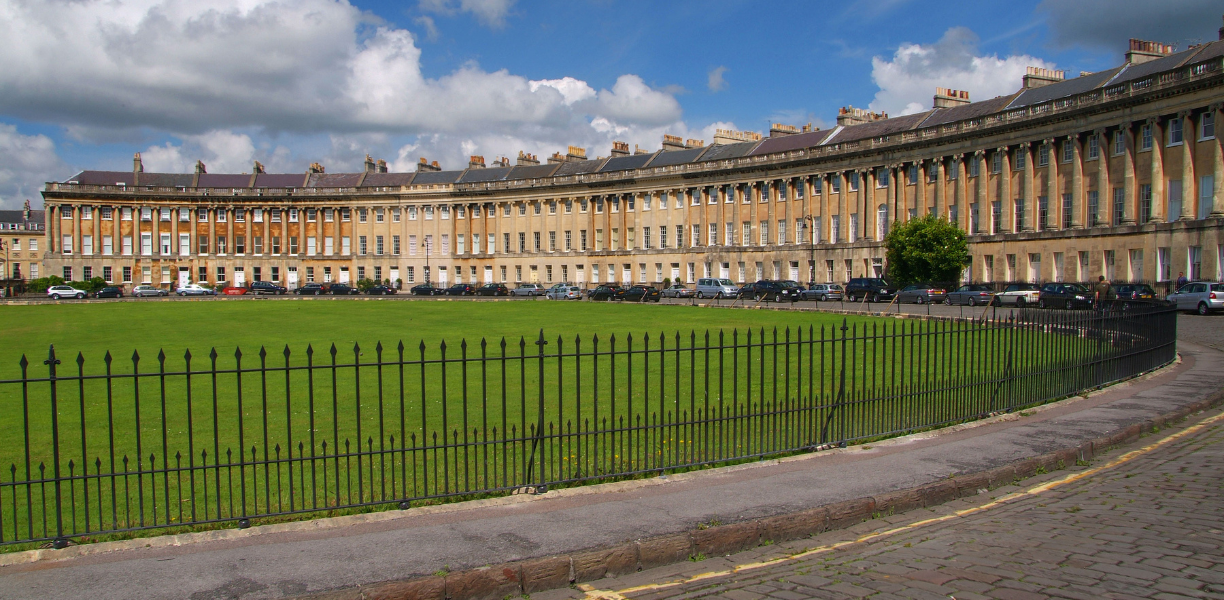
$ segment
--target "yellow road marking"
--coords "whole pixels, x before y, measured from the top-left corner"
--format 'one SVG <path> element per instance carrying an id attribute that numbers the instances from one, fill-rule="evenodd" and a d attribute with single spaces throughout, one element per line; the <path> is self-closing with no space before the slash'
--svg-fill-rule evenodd
<path id="1" fill-rule="evenodd" d="M 891 529 L 870 533 L 853 540 L 848 540 L 822 546 L 787 556 L 779 557 L 767 561 L 747 563 L 724 570 L 703 573 L 680 579 L 632 587 L 617 591 L 596 589 L 589 585 L 581 584 L 577 587 L 591 600 L 626 600 L 626 594 L 665 589 L 703 580 L 728 576 L 775 565 L 781 562 L 790 562 L 821 554 L 827 553 L 852 545 L 870 542 L 930 525 L 964 517 L 989 510 L 1018 499 L 1036 495 L 1122 465 L 1150 452 L 1207 428 L 1224 418 L 1224 413 L 1220 413 L 1178 432 L 1166 436 L 1152 443 L 1128 452 L 1100 466 L 1081 471 L 1016 492 L 1010 493 L 982 505 L 959 510 L 947 515 L 925 519 Z"/>

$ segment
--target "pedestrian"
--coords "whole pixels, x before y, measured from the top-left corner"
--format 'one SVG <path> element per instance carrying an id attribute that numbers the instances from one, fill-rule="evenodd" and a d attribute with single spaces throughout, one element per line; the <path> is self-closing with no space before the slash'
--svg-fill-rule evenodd
<path id="1" fill-rule="evenodd" d="M 1183 287 L 1190 281 L 1185 277 L 1184 272 L 1179 272 L 1179 276 L 1176 281 L 1176 289 L 1179 290 Z"/>
<path id="2" fill-rule="evenodd" d="M 1103 275 L 1098 277 L 1098 281 L 1094 289 L 1094 305 L 1098 310 L 1103 309 L 1105 301 L 1107 301 L 1111 286 L 1111 284 Z"/>

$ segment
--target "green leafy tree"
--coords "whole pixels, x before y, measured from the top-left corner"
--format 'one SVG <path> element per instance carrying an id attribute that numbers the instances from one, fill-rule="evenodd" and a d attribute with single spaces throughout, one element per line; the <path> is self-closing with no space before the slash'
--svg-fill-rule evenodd
<path id="1" fill-rule="evenodd" d="M 926 281 L 941 282 L 954 282 L 958 280 L 964 268 L 971 263 L 965 233 L 944 218 L 927 215 L 896 226 L 886 236 L 887 275 L 893 284 L 900 285 Z"/>
<path id="2" fill-rule="evenodd" d="M 57 276 L 50 276 L 31 280 L 28 286 L 29 291 L 37 293 L 45 293 L 47 289 L 52 286 L 65 284 L 64 278 Z"/>

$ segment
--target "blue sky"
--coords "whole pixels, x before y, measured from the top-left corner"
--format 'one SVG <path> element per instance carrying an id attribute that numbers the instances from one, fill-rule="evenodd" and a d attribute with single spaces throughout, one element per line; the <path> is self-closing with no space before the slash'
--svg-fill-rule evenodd
<path id="1" fill-rule="evenodd" d="M 706 139 L 720 126 L 766 132 L 771 122 L 828 127 L 841 106 L 851 105 L 900 114 L 928 108 L 936 85 L 968 90 L 975 101 L 1013 92 L 1026 65 L 1062 68 L 1071 76 L 1120 64 L 1128 37 L 1158 40 L 1183 46 L 1216 39 L 1223 6 L 1216 0 L 1080 0 L 996 3 L 904 0 L 789 1 L 499 0 L 350 0 L 0 0 L 0 206 L 13 207 L 37 195 L 43 181 L 64 179 L 81 169 L 130 169 L 132 153 L 142 152 L 147 170 L 187 172 L 201 159 L 211 172 L 249 172 L 255 159 L 274 172 L 299 172 L 315 161 L 334 171 L 358 170 L 365 154 L 388 160 L 394 170 L 411 170 L 420 156 L 440 161 L 445 168 L 463 168 L 470 154 L 515 157 L 519 149 L 544 157 L 571 144 L 587 147 L 589 156 L 606 155 L 613 139 L 657 150 L 663 133 Z"/>

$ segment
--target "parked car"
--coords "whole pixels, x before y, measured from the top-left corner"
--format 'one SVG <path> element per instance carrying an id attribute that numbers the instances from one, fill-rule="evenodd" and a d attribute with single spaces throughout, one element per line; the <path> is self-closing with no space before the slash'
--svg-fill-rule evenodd
<path id="1" fill-rule="evenodd" d="M 397 293 L 397 291 L 394 287 L 380 284 L 376 284 L 367 289 L 365 293 L 368 295 L 393 295 Z"/>
<path id="2" fill-rule="evenodd" d="M 1077 308 L 1088 308 L 1092 306 L 1093 300 L 1092 292 L 1084 285 L 1073 283 L 1047 283 L 1040 288 L 1038 303 L 1040 308 L 1063 308 L 1069 310 Z"/>
<path id="3" fill-rule="evenodd" d="M 334 283 L 326 287 L 325 293 L 333 295 L 356 295 L 361 292 L 357 289 L 346 284 Z"/>
<path id="4" fill-rule="evenodd" d="M 962 305 L 966 304 L 970 306 L 984 305 L 988 304 L 992 301 L 994 294 L 992 286 L 985 284 L 967 284 L 961 286 L 954 291 L 947 294 L 944 301 L 948 305 Z"/>
<path id="5" fill-rule="evenodd" d="M 122 288 L 113 286 L 107 286 L 99 290 L 93 294 L 95 298 L 123 298 L 123 292 Z"/>
<path id="6" fill-rule="evenodd" d="M 897 302 L 900 303 L 912 302 L 916 304 L 922 304 L 930 302 L 942 302 L 946 297 L 947 293 L 943 288 L 927 283 L 910 284 L 902 289 L 897 293 Z"/>
<path id="7" fill-rule="evenodd" d="M 546 294 L 546 298 L 552 300 L 569 300 L 567 299 L 577 300 L 581 299 L 581 289 L 575 286 L 551 287 Z"/>
<path id="8" fill-rule="evenodd" d="M 244 295 L 248 293 L 248 288 L 244 287 L 231 286 L 227 286 L 223 288 L 221 293 L 225 295 Z"/>
<path id="9" fill-rule="evenodd" d="M 1037 304 L 1040 298 L 1040 289 L 1036 284 L 1020 283 L 1008 285 L 1003 292 L 994 294 L 993 303 L 996 306 L 1011 305 L 1018 307 Z"/>
<path id="10" fill-rule="evenodd" d="M 256 295 L 283 295 L 287 292 L 286 288 L 269 281 L 253 281 L 248 285 L 249 293 Z"/>
<path id="11" fill-rule="evenodd" d="M 428 296 L 441 295 L 445 293 L 445 289 L 435 287 L 430 283 L 424 283 L 413 287 L 410 291 L 412 295 L 421 295 Z"/>
<path id="12" fill-rule="evenodd" d="M 151 285 L 136 285 L 132 291 L 132 296 L 137 297 L 155 297 L 168 296 L 168 291 Z"/>
<path id="13" fill-rule="evenodd" d="M 1116 297 L 1115 306 L 1125 310 L 1140 306 L 1166 306 L 1169 302 L 1160 300 L 1154 289 L 1148 284 L 1120 284 L 1114 288 Z"/>
<path id="14" fill-rule="evenodd" d="M 825 283 L 823 284 L 811 284 L 807 290 L 802 291 L 802 299 L 807 300 L 826 301 L 839 300 L 843 300 L 843 290 L 839 284 Z"/>
<path id="15" fill-rule="evenodd" d="M 661 298 L 660 292 L 657 288 L 647 285 L 635 285 L 623 290 L 623 292 L 617 299 L 629 302 L 659 302 Z"/>
<path id="16" fill-rule="evenodd" d="M 300 287 L 295 289 L 294 293 L 298 295 L 320 295 L 325 293 L 325 290 L 321 283 L 307 283 Z"/>
<path id="17" fill-rule="evenodd" d="M 47 290 L 47 296 L 52 299 L 71 298 L 83 299 L 87 297 L 88 293 L 84 290 L 80 290 L 68 285 L 59 285 L 55 286 L 50 286 Z"/>
<path id="18" fill-rule="evenodd" d="M 737 297 L 741 291 L 730 279 L 718 278 L 699 278 L 695 288 L 695 294 L 697 298 L 728 298 Z"/>
<path id="19" fill-rule="evenodd" d="M 662 297 L 680 298 L 686 298 L 695 296 L 695 291 L 682 284 L 677 284 L 664 288 L 661 292 Z"/>
<path id="20" fill-rule="evenodd" d="M 853 302 L 866 298 L 873 302 L 877 302 L 891 300 L 897 289 L 882 278 L 851 278 L 845 287 L 845 294 L 848 301 Z"/>
<path id="21" fill-rule="evenodd" d="M 445 295 L 460 296 L 466 296 L 475 295 L 476 291 L 476 287 L 470 284 L 460 283 L 456 283 L 445 290 Z"/>
<path id="22" fill-rule="evenodd" d="M 1200 282 L 1192 282 L 1183 286 L 1167 297 L 1168 301 L 1179 310 L 1195 311 L 1200 315 L 1206 315 L 1214 311 L 1224 309 L 1224 283 Z"/>
<path id="23" fill-rule="evenodd" d="M 511 292 L 513 296 L 542 296 L 545 292 L 544 288 L 539 284 L 533 283 L 524 283 L 519 285 Z"/>
<path id="24" fill-rule="evenodd" d="M 781 281 L 767 280 L 760 280 L 751 285 L 750 299 L 759 300 L 781 302 L 789 301 L 794 302 L 800 299 L 802 292 L 796 285 Z"/>
<path id="25" fill-rule="evenodd" d="M 216 291 L 214 289 L 195 283 L 190 283 L 176 288 L 176 292 L 179 296 L 198 295 L 216 295 Z"/>
<path id="26" fill-rule="evenodd" d="M 506 296 L 510 295 L 510 290 L 506 285 L 499 283 L 490 283 L 484 285 L 477 289 L 476 294 L 482 296 Z"/>
<path id="27" fill-rule="evenodd" d="M 611 285 L 600 285 L 588 292 L 588 299 L 595 301 L 605 301 L 618 299 L 623 295 L 624 291 L 619 287 Z"/>

